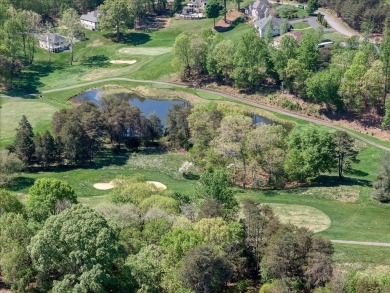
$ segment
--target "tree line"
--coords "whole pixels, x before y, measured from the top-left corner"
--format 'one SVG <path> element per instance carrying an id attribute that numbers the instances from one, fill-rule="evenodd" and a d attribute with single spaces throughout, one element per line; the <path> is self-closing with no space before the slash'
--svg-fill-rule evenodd
<path id="1" fill-rule="evenodd" d="M 88 102 L 71 109 L 63 109 L 55 113 L 52 119 L 52 132 L 48 131 L 41 133 L 34 134 L 33 129 L 27 118 L 23 116 L 16 131 L 14 143 L 7 147 L 9 151 L 14 152 L 25 166 L 39 165 L 45 168 L 52 165 L 64 164 L 71 165 L 81 165 L 92 160 L 105 143 L 109 143 L 118 150 L 124 145 L 131 149 L 139 147 L 141 144 L 146 145 L 162 137 L 163 129 L 160 118 L 153 112 L 147 119 L 138 108 L 132 106 L 126 101 L 113 96 L 104 98 L 100 107 Z"/>
<path id="2" fill-rule="evenodd" d="M 339 178 L 343 178 L 346 171 L 350 170 L 353 163 L 358 161 L 357 157 L 359 150 L 354 140 L 347 132 L 339 131 L 332 133 L 312 128 L 306 130 L 296 129 L 290 131 L 281 125 L 254 124 L 252 118 L 242 110 L 231 108 L 222 104 L 210 103 L 195 105 L 191 110 L 186 106 L 179 106 L 171 110 L 167 120 L 167 137 L 172 146 L 188 148 L 196 165 L 205 170 L 216 170 L 220 169 L 229 170 L 231 180 L 244 188 L 248 187 L 257 188 L 266 186 L 281 187 L 290 181 L 308 182 L 316 178 L 320 174 L 334 171 L 338 173 Z M 179 124 L 174 121 L 186 119 L 186 123 Z M 175 127 L 171 128 L 172 123 Z"/>
<path id="3" fill-rule="evenodd" d="M 202 174 L 195 196 L 153 189 L 142 176 L 128 178 L 121 177 L 114 180 L 116 186 L 108 195 L 109 202 L 99 204 L 95 209 L 77 203 L 75 192 L 69 184 L 61 180 L 43 178 L 36 181 L 29 191 L 26 203 L 21 203 L 14 194 L 0 189 L 0 271 L 6 283 L 10 285 L 14 292 L 25 292 L 33 289 L 42 292 L 149 292 L 246 292 L 262 285 L 271 288 L 275 291 L 308 292 L 324 286 L 332 280 L 332 263 L 333 247 L 329 240 L 315 236 L 309 230 L 288 224 L 282 224 L 269 206 L 260 204 L 249 200 L 244 202 L 241 209 L 243 216 L 238 219 L 239 208 L 227 176 L 222 171 Z"/>
<path id="4" fill-rule="evenodd" d="M 27 118 L 23 116 L 17 129 L 14 144 L 8 146 L 8 150 L 17 155 L 19 160 L 26 166 L 38 165 L 45 168 L 58 164 L 79 165 L 92 161 L 105 144 L 110 144 L 117 151 L 123 145 L 130 149 L 136 149 L 142 145 L 147 146 L 165 136 L 164 143 L 170 149 L 188 148 L 196 165 L 204 170 L 227 169 L 233 182 L 244 187 L 258 188 L 265 186 L 282 187 L 289 181 L 309 182 L 322 173 L 337 171 L 340 179 L 344 177 L 344 173 L 350 169 L 353 162 L 357 162 L 358 149 L 353 138 L 346 132 L 338 131 L 333 134 L 313 129 L 289 131 L 281 125 L 254 124 L 250 114 L 240 109 L 233 109 L 222 104 L 209 103 L 205 105 L 200 104 L 193 107 L 189 105 L 174 105 L 169 111 L 164 130 L 160 118 L 155 114 L 145 117 L 138 108 L 132 106 L 126 101 L 112 96 L 103 98 L 100 107 L 88 102 L 72 109 L 64 109 L 54 114 L 52 122 L 52 131 L 35 134 Z"/>
<path id="5" fill-rule="evenodd" d="M 271 85 L 275 86 L 307 101 L 326 104 L 331 109 L 359 117 L 368 112 L 374 112 L 383 117 L 383 128 L 388 127 L 390 103 L 386 102 L 390 86 L 390 32 L 386 30 L 380 46 L 376 47 L 366 39 L 361 43 L 354 37 L 350 38 L 346 43 L 334 45 L 332 49 L 319 50 L 318 44 L 322 39 L 323 32 L 321 28 L 314 34 L 306 34 L 299 44 L 292 36 L 285 36 L 278 46 L 273 45 L 272 35 L 264 39 L 259 38 L 255 31 L 245 34 L 238 43 L 226 40 L 220 35 L 207 30 L 197 35 L 186 33 L 180 34 L 176 39 L 173 50 L 174 56 L 173 65 L 178 71 L 183 80 L 194 80 L 199 82 L 213 80 L 234 86 L 241 90 L 252 91 Z"/>

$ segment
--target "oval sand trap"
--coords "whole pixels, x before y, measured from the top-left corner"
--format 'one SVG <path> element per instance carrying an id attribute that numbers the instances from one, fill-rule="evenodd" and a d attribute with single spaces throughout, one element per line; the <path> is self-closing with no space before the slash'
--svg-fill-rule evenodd
<path id="1" fill-rule="evenodd" d="M 94 188 L 100 190 L 108 190 L 114 188 L 114 184 L 113 186 L 112 182 L 108 182 L 110 183 L 97 183 L 93 185 Z"/>
<path id="2" fill-rule="evenodd" d="M 107 190 L 111 189 L 115 187 L 115 185 L 113 181 L 112 181 L 108 183 L 97 183 L 93 185 L 94 188 L 100 190 Z M 157 190 L 166 190 L 167 188 L 168 187 L 160 182 L 154 181 L 148 181 L 146 182 L 152 186 L 150 187 L 152 187 Z"/>
<path id="3" fill-rule="evenodd" d="M 142 55 L 155 56 L 164 54 L 169 52 L 173 49 L 170 47 L 152 47 L 148 48 L 136 47 L 126 47 L 128 48 L 123 48 L 119 49 L 119 52 L 123 54 Z"/>
<path id="4" fill-rule="evenodd" d="M 159 182 L 155 181 L 148 181 L 146 182 L 152 185 L 158 190 L 166 190 L 167 188 L 167 186 Z"/>
<path id="5" fill-rule="evenodd" d="M 309 206 L 301 205 L 279 204 L 270 204 L 274 211 L 276 215 L 280 218 L 281 222 L 286 224 L 289 223 L 296 225 L 300 227 L 304 227 L 314 232 L 318 232 L 326 230 L 331 225 L 331 220 L 325 213 L 318 209 Z"/>
<path id="6" fill-rule="evenodd" d="M 134 60 L 110 60 L 110 63 L 115 64 L 134 64 L 138 61 Z"/>

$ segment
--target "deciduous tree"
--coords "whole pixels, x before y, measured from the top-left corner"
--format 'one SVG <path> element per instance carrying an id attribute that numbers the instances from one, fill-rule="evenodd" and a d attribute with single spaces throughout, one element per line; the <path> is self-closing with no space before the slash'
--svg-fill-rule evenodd
<path id="1" fill-rule="evenodd" d="M 233 272 L 232 264 L 227 261 L 225 256 L 215 251 L 212 247 L 206 246 L 201 246 L 195 248 L 187 253 L 181 268 L 183 281 L 186 287 L 200 293 L 202 292 L 207 293 L 220 291 L 231 277 Z"/>
<path id="2" fill-rule="evenodd" d="M 333 135 L 333 139 L 335 146 L 335 150 L 337 158 L 338 164 L 338 175 L 341 180 L 344 176 L 344 171 L 345 171 L 351 168 L 351 163 L 358 163 L 357 156 L 359 152 L 356 148 L 354 139 L 345 131 L 336 131 Z"/>
<path id="3" fill-rule="evenodd" d="M 41 178 L 37 179 L 33 186 L 30 188 L 28 196 L 26 205 L 27 211 L 30 217 L 39 222 L 42 222 L 51 215 L 54 215 L 61 212 L 62 209 L 58 210 L 59 205 L 64 202 L 66 207 L 67 206 L 77 202 L 77 198 L 73 189 L 67 182 L 62 181 L 55 179 Z"/>
<path id="4" fill-rule="evenodd" d="M 32 239 L 29 248 L 34 268 L 39 274 L 40 281 L 50 290 L 54 292 L 103 292 L 113 290 L 117 292 L 133 292 L 134 288 L 130 282 L 123 284 L 119 279 L 123 268 L 124 256 L 118 243 L 118 238 L 116 234 L 108 225 L 105 219 L 89 207 L 79 205 L 75 205 L 57 215 L 50 217 L 39 232 Z M 126 277 L 131 281 L 131 276 Z"/>
<path id="5" fill-rule="evenodd" d="M 215 26 L 215 17 L 216 19 L 219 15 L 222 9 L 223 8 L 218 0 L 211 0 L 207 2 L 205 9 L 205 13 L 208 18 L 213 18 L 214 22 L 214 28 Z M 226 22 L 226 17 L 225 20 Z"/>

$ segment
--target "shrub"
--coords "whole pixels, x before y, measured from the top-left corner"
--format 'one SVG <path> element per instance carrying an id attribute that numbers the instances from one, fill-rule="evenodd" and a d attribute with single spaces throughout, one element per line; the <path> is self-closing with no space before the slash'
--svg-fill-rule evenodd
<path id="1" fill-rule="evenodd" d="M 154 192 L 151 187 L 148 183 L 138 182 L 140 183 L 134 183 L 125 187 L 114 188 L 110 195 L 110 201 L 114 203 L 132 203 L 138 205 L 145 199 L 151 196 Z"/>
<path id="2" fill-rule="evenodd" d="M 167 213 L 171 213 L 173 214 L 178 213 L 179 209 L 179 207 L 178 203 L 175 199 L 157 194 L 155 194 L 143 200 L 140 204 L 140 208 L 145 211 L 146 211 L 153 208 L 156 209 L 160 209 L 167 212 Z"/>

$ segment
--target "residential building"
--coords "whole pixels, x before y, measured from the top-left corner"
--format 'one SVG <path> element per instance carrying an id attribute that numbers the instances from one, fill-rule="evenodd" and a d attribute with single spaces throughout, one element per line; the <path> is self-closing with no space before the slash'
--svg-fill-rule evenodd
<path id="1" fill-rule="evenodd" d="M 186 14 L 199 13 L 203 13 L 205 9 L 206 3 L 207 5 L 207 0 L 190 0 L 190 1 L 183 9 L 183 13 Z"/>
<path id="2" fill-rule="evenodd" d="M 86 29 L 95 30 L 96 30 L 99 22 L 100 11 L 96 10 L 94 11 L 89 12 L 86 14 L 81 15 L 80 20 L 82 24 Z"/>
<path id="3" fill-rule="evenodd" d="M 274 17 L 270 15 L 268 17 L 256 20 L 254 23 L 255 26 L 259 32 L 260 37 L 263 38 L 265 37 L 268 26 L 268 25 L 272 25 L 272 32 L 273 36 L 277 36 L 280 35 L 280 29 L 283 23 L 283 19 Z M 288 28 L 289 29 L 290 28 L 290 24 L 289 23 Z"/>
<path id="4" fill-rule="evenodd" d="M 39 43 L 39 47 L 45 50 L 52 52 L 59 52 L 63 51 L 68 48 L 67 40 L 66 37 L 60 35 L 56 33 L 45 33 L 47 34 L 39 35 L 37 36 Z"/>
<path id="5" fill-rule="evenodd" d="M 270 14 L 272 7 L 268 0 L 257 0 L 252 4 L 250 4 L 246 12 L 253 17 L 254 20 L 262 19 L 263 18 L 267 18 Z"/>

